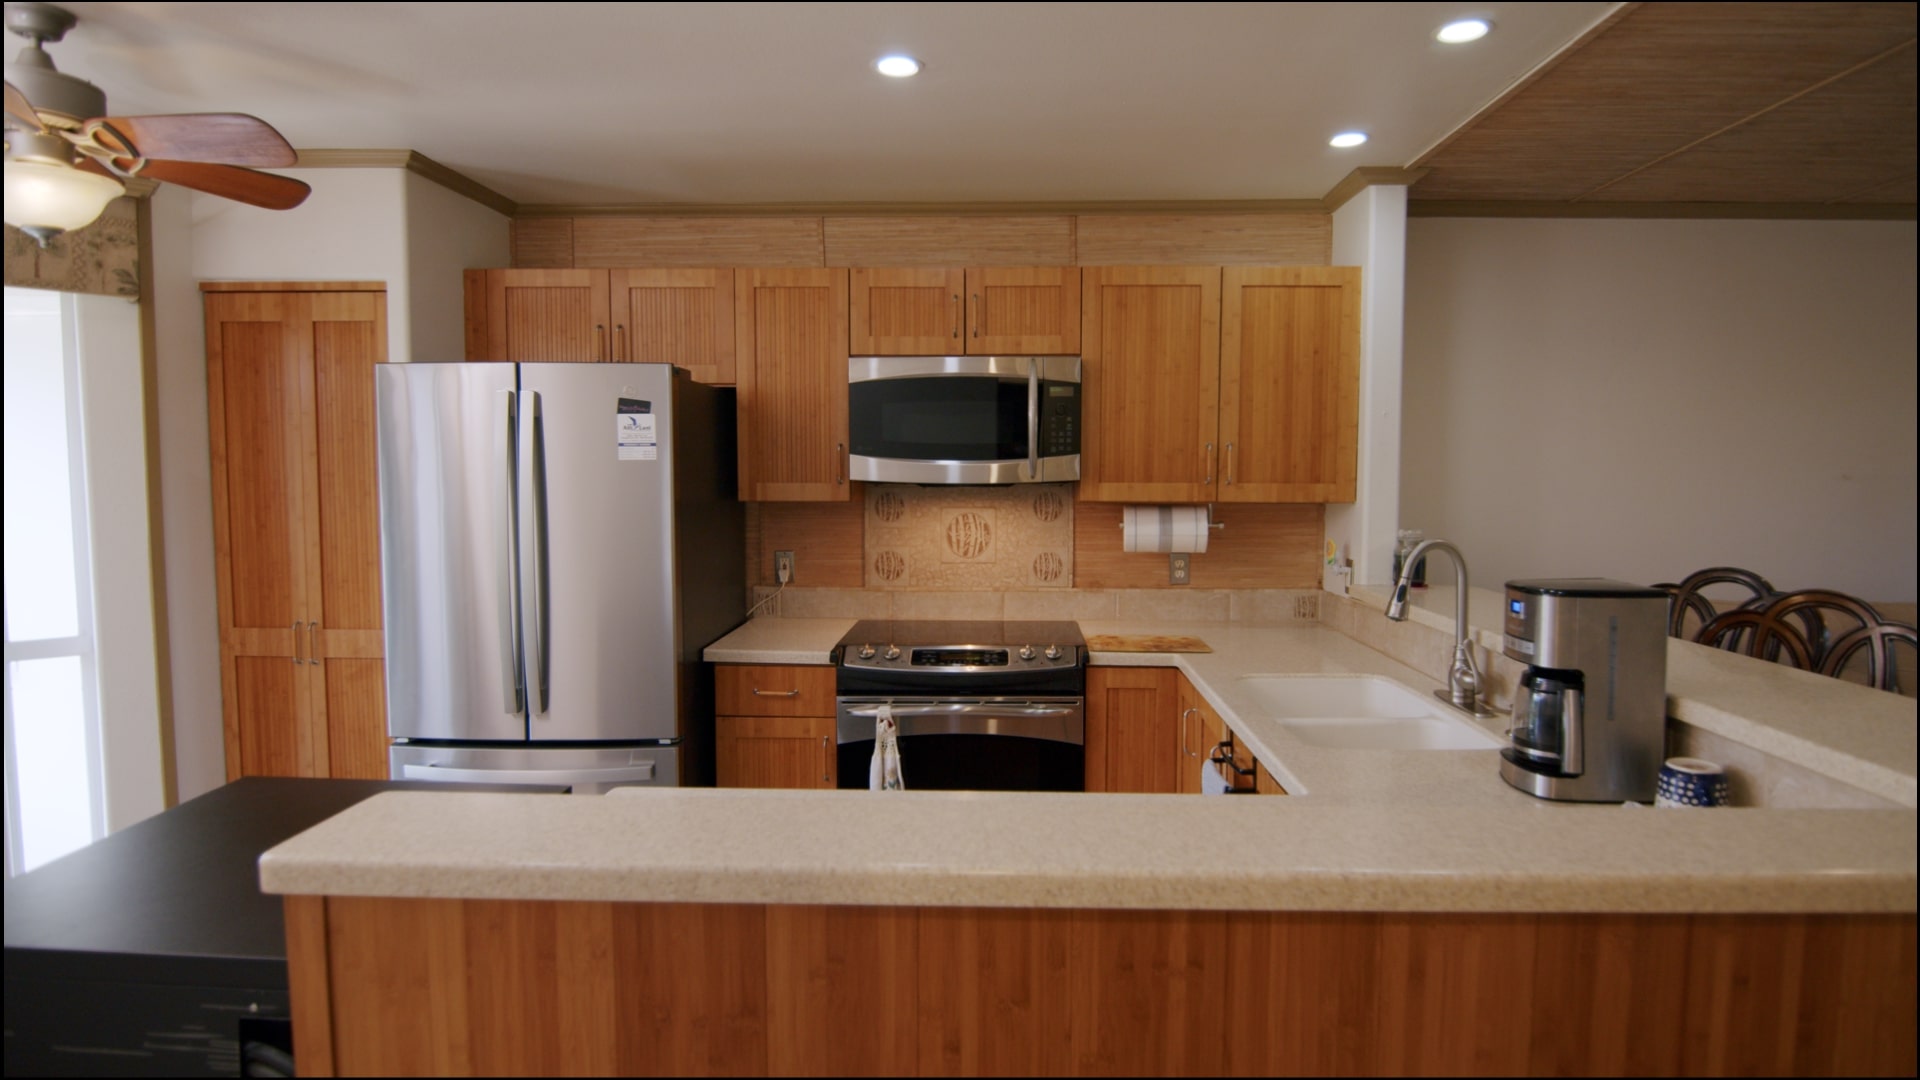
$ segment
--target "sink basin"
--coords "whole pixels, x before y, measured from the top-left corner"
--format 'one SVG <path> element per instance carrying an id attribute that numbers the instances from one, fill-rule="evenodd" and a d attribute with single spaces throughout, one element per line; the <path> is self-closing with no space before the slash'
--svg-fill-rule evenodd
<path id="1" fill-rule="evenodd" d="M 1386 679 L 1373 676 L 1248 676 L 1240 682 L 1267 714 L 1310 745 L 1332 748 L 1400 750 L 1484 750 L 1501 748 L 1504 743 L 1466 718 L 1454 716 L 1443 703 Z"/>

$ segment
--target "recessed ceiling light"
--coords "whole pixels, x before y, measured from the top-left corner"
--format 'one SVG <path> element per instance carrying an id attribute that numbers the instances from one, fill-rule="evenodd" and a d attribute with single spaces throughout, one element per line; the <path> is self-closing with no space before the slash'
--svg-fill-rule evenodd
<path id="1" fill-rule="evenodd" d="M 1471 18 L 1452 22 L 1439 29 L 1435 36 L 1441 43 L 1458 44 L 1475 41 L 1486 35 L 1491 29 L 1490 23 L 1483 19 Z"/>
<path id="2" fill-rule="evenodd" d="M 906 78 L 917 74 L 921 69 L 920 62 L 909 56 L 896 54 L 882 57 L 876 62 L 875 67 L 881 74 L 897 78 Z"/>
<path id="3" fill-rule="evenodd" d="M 1329 140 L 1329 145 L 1336 148 L 1350 148 L 1360 146 L 1369 140 L 1366 133 L 1355 131 L 1350 131 L 1337 134 Z"/>

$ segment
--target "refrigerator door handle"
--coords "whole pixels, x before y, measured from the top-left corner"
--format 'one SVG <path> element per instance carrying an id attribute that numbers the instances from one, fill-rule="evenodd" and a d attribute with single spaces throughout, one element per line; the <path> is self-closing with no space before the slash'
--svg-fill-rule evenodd
<path id="1" fill-rule="evenodd" d="M 530 479 L 532 490 L 532 552 L 531 577 L 534 592 L 532 617 L 527 621 L 532 635 L 527 663 L 530 698 L 528 711 L 530 716 L 547 712 L 549 707 L 550 643 L 550 627 L 547 535 L 548 517 L 545 436 L 540 392 L 526 391 L 530 400 L 531 454 Z"/>
<path id="2" fill-rule="evenodd" d="M 402 766 L 400 778 L 405 780 L 496 784 L 565 785 L 649 782 L 655 778 L 655 763 L 643 762 L 615 768 L 551 769 L 496 769 L 407 764 Z"/>
<path id="3" fill-rule="evenodd" d="M 500 569 L 502 579 L 501 602 L 503 613 L 500 641 L 502 662 L 504 711 L 513 715 L 519 715 L 525 707 L 524 685 L 522 681 L 519 642 L 520 619 L 516 568 L 519 562 L 516 506 L 518 426 L 517 394 L 513 391 L 504 392 L 506 430 L 503 445 L 503 525 L 505 534 Z"/>

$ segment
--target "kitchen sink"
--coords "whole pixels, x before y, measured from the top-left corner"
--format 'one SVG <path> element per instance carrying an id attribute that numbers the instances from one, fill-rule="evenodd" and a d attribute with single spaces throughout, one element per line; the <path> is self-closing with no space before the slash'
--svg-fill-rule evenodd
<path id="1" fill-rule="evenodd" d="M 1385 678 L 1373 676 L 1247 676 L 1239 683 L 1259 705 L 1263 715 L 1273 718 L 1299 738 L 1312 745 L 1331 748 L 1402 750 L 1485 750 L 1502 748 L 1503 742 L 1468 719 L 1451 715 L 1446 705 Z"/>

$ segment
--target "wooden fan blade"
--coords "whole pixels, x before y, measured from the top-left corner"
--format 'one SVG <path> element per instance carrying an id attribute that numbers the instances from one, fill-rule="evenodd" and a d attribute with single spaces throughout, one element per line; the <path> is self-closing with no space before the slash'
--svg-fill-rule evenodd
<path id="1" fill-rule="evenodd" d="M 32 105 L 23 93 L 8 81 L 5 85 L 5 111 L 7 115 L 36 133 L 44 132 L 45 128 Z"/>
<path id="2" fill-rule="evenodd" d="M 128 155 L 185 162 L 265 167 L 289 167 L 297 163 L 295 150 L 271 125 L 251 115 L 231 113 L 203 113 L 100 118 L 85 125 L 90 129 L 103 124 L 106 130 L 97 131 L 100 141 L 114 151 L 125 149 Z M 114 133 L 125 138 L 114 140 Z"/>
<path id="3" fill-rule="evenodd" d="M 298 180 L 230 165 L 149 159 L 137 175 L 147 178 L 174 184 L 271 210 L 286 210 L 300 205 L 310 193 L 310 186 Z"/>

